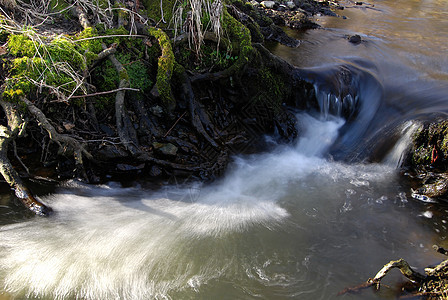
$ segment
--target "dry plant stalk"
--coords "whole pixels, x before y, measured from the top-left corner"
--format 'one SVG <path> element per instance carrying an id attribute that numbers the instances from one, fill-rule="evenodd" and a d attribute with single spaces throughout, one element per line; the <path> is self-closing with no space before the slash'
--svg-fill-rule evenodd
<path id="1" fill-rule="evenodd" d="M 181 29 L 181 33 L 184 32 L 188 34 L 189 47 L 195 51 L 197 57 L 200 58 L 202 44 L 203 44 L 206 31 L 211 30 L 218 38 L 218 48 L 219 46 L 219 42 L 222 32 L 221 19 L 223 11 L 223 5 L 221 0 L 215 0 L 212 2 L 209 0 L 189 0 L 187 7 L 184 8 L 180 3 L 173 14 L 173 20 L 175 31 L 175 36 L 179 35 L 177 30 Z M 208 16 L 210 21 L 205 28 L 202 22 L 203 16 Z M 185 21 L 183 20 L 183 16 L 187 9 Z"/>

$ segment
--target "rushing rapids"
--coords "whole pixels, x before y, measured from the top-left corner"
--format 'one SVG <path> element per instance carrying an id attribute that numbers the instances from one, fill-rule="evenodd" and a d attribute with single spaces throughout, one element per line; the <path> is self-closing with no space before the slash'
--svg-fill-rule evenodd
<path id="1" fill-rule="evenodd" d="M 154 191 L 142 183 L 124 187 L 116 182 L 92 187 L 72 180 L 41 199 L 55 210 L 51 218 L 29 218 L 5 196 L 1 199 L 0 256 L 0 297 L 59 299 L 213 299 L 333 299 L 343 287 L 356 285 L 370 277 L 388 260 L 403 257 L 418 268 L 437 263 L 441 258 L 431 250 L 433 244 L 447 244 L 447 207 L 442 201 L 436 205 L 413 198 L 409 182 L 401 177 L 398 170 L 411 138 L 422 122 L 448 113 L 447 94 L 446 46 L 448 41 L 446 9 L 442 1 L 381 1 L 372 6 L 351 7 L 343 11 L 349 19 L 329 18 L 322 21 L 329 30 L 308 31 L 300 36 L 304 41 L 298 49 L 285 51 L 281 46 L 273 50 L 303 69 L 298 76 L 313 83 L 316 103 L 310 103 L 308 111 L 297 113 L 298 140 L 288 145 L 277 144 L 270 137 L 266 138 L 271 147 L 269 152 L 236 158 L 223 178 L 210 185 L 195 183 L 172 185 Z M 395 298 L 394 287 L 376 293 L 365 291 L 362 299 Z M 360 32 L 363 41 L 357 45 L 350 44 L 345 37 Z M 427 21 L 438 35 L 428 39 Z M 400 280 L 392 275 L 392 283 Z"/>
<path id="2" fill-rule="evenodd" d="M 236 159 L 234 169 L 218 183 L 208 186 L 169 187 L 153 193 L 140 187 L 123 188 L 114 184 L 92 187 L 73 182 L 59 188 L 57 192 L 43 199 L 55 209 L 55 217 L 33 220 L 2 226 L 0 269 L 6 291 L 17 295 L 56 298 L 127 298 L 132 299 L 176 297 L 187 298 L 226 289 L 237 298 L 245 294 L 255 297 L 259 292 L 282 296 L 302 294 L 329 296 L 334 292 L 333 280 L 339 281 L 336 269 L 322 269 L 337 252 L 344 263 L 349 263 L 354 254 L 343 254 L 352 242 L 360 243 L 361 249 L 397 247 L 399 253 L 403 246 L 395 244 L 396 226 L 412 227 L 418 237 L 424 234 L 409 218 L 395 225 L 393 215 L 407 209 L 406 187 L 395 187 L 396 170 L 386 165 L 348 165 L 329 161 L 324 158 L 344 122 L 339 119 L 321 121 L 308 115 L 300 115 L 303 136 L 294 147 L 279 146 L 271 153 Z M 372 226 L 377 213 L 388 215 L 377 228 L 371 228 L 360 220 L 367 219 Z M 322 279 L 330 286 L 328 290 L 319 288 Z M 351 266 L 353 272 L 357 272 L 355 260 Z M 330 246 L 331 254 L 326 251 L 326 242 Z M 377 185 L 386 191 L 378 193 Z M 351 232 L 348 241 L 346 235 L 349 228 Z M 419 243 L 412 238 L 407 243 Z M 381 236 L 374 236 L 377 229 Z"/>

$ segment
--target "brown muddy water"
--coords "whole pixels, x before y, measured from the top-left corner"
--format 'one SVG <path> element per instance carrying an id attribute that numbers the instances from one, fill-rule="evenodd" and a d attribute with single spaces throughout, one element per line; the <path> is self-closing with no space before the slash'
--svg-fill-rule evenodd
<path id="1" fill-rule="evenodd" d="M 301 76 L 314 83 L 321 111 L 298 112 L 297 116 L 302 135 L 293 145 L 274 145 L 269 153 L 236 158 L 224 178 L 212 184 L 171 185 L 156 191 L 140 183 L 125 187 L 115 182 L 92 187 L 72 180 L 43 194 L 40 198 L 54 208 L 55 214 L 49 218 L 29 217 L 5 189 L 0 198 L 0 299 L 329 299 L 335 299 L 338 292 L 349 286 L 357 285 L 371 277 L 389 260 L 403 258 L 418 270 L 444 259 L 430 248 L 434 243 L 446 247 L 448 206 L 442 198 L 438 203 L 424 202 L 413 198 L 408 182 L 400 176 L 398 169 L 410 137 L 422 121 L 448 112 L 448 8 L 445 1 L 372 1 L 361 6 L 344 2 L 347 8 L 337 12 L 347 18 L 317 17 L 324 28 L 295 35 L 303 41 L 297 50 L 275 45 L 271 50 L 304 70 Z M 393 272 L 384 280 L 388 285 L 375 294 L 371 289 L 357 295 L 343 295 L 341 299 L 393 299 L 402 279 L 398 273 Z M 348 122 L 340 117 L 345 102 L 358 111 L 356 117 Z M 340 73 L 351 73 L 350 95 L 341 92 Z M 357 45 L 349 43 L 347 37 L 359 33 L 363 42 Z"/>

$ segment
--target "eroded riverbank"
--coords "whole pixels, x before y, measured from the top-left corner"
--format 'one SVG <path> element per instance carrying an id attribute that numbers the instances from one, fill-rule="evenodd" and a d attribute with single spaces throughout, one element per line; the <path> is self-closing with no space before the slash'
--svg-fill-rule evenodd
<path id="1" fill-rule="evenodd" d="M 223 178 L 211 185 L 174 183 L 156 191 L 134 184 L 126 187 L 113 182 L 94 187 L 72 180 L 41 198 L 55 209 L 54 215 L 48 219 L 24 219 L 24 211 L 7 202 L 2 222 L 0 274 L 5 290 L 20 297 L 35 295 L 42 298 L 69 297 L 98 298 L 106 297 L 207 299 L 212 298 L 286 299 L 293 297 L 304 299 L 333 299 L 344 287 L 357 285 L 371 277 L 390 259 L 406 258 L 417 270 L 437 263 L 444 258 L 432 250 L 432 244 L 446 245 L 446 206 L 444 202 L 428 203 L 412 198 L 410 182 L 396 168 L 403 148 L 393 146 L 401 141 L 405 147 L 410 140 L 402 139 L 416 117 L 432 116 L 446 110 L 444 76 L 431 76 L 443 69 L 443 65 L 434 68 L 420 67 L 411 61 L 438 61 L 425 56 L 429 50 L 413 53 L 419 42 L 417 29 L 408 41 L 393 39 L 401 34 L 386 35 L 396 21 L 399 33 L 403 28 L 394 4 L 375 3 L 374 9 L 361 5 L 341 11 L 348 18 L 327 18 L 324 28 L 300 33 L 301 46 L 282 53 L 274 51 L 303 69 L 299 74 L 307 79 L 319 101 L 306 107 L 310 113 L 295 117 L 298 140 L 286 144 L 272 139 L 262 140 L 269 151 L 263 154 L 232 158 L 233 162 Z M 384 288 L 377 294 L 370 290 L 363 293 L 362 298 L 394 298 L 400 288 L 394 285 L 402 280 L 393 274 L 387 280 L 393 288 Z M 336 117 L 342 110 L 341 99 L 351 99 L 356 111 L 348 121 Z M 373 21 L 365 27 L 350 23 L 356 16 Z M 347 37 L 359 34 L 362 40 L 360 44 L 349 43 Z M 384 32 L 375 27 L 385 24 L 392 26 Z M 398 52 L 396 44 L 409 45 Z M 52 276 L 39 276 L 50 271 Z M 354 299 L 360 296 L 344 295 Z M 329 26 L 332 21 L 339 25 Z"/>

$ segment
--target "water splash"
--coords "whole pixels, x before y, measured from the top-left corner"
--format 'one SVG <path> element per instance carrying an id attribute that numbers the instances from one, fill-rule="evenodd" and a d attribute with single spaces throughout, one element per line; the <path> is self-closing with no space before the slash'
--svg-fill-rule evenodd
<path id="1" fill-rule="evenodd" d="M 384 196 L 375 192 L 377 187 L 393 181 L 394 169 L 383 165 L 347 165 L 325 159 L 328 149 L 337 137 L 344 123 L 341 119 L 323 120 L 302 113 L 298 118 L 304 136 L 293 146 L 280 146 L 271 153 L 237 158 L 227 175 L 220 181 L 208 186 L 169 187 L 156 192 L 145 190 L 139 187 L 123 188 L 116 184 L 90 186 L 75 182 L 70 182 L 45 199 L 55 210 L 55 215 L 50 218 L 36 218 L 20 223 L 0 227 L 0 283 L 7 292 L 19 298 L 70 299 L 183 299 L 208 298 L 207 289 L 216 288 L 215 295 L 224 289 L 238 298 L 249 295 L 268 295 L 275 296 L 308 295 L 312 299 L 329 292 L 319 286 L 321 282 L 328 282 L 329 274 L 312 275 L 321 254 L 309 250 L 310 244 L 325 242 L 335 248 L 329 253 L 343 257 L 336 246 L 348 237 L 340 227 L 355 228 L 363 225 L 355 223 L 355 227 L 346 218 L 359 213 L 361 208 L 391 205 L 391 201 L 368 201 Z M 381 231 L 382 243 L 385 235 L 390 234 Z"/>
<path id="2" fill-rule="evenodd" d="M 417 130 L 422 126 L 420 122 L 416 121 L 408 121 L 401 125 L 400 132 L 400 138 L 395 144 L 393 148 L 385 158 L 384 163 L 393 167 L 397 168 L 401 167 L 409 149 L 412 144 L 412 138 Z"/>
<path id="3" fill-rule="evenodd" d="M 237 159 L 232 170 L 224 179 L 211 186 L 195 186 L 196 195 L 191 196 L 191 188 L 175 187 L 148 194 L 140 188 L 120 188 L 112 184 L 94 187 L 71 181 L 58 192 L 44 199 L 55 209 L 55 216 L 47 219 L 34 219 L 18 224 L 0 227 L 0 272 L 3 284 L 8 292 L 29 297 L 101 299 L 120 298 L 133 299 L 156 298 L 168 298 L 177 291 L 189 289 L 195 290 L 214 278 L 218 278 L 234 265 L 233 261 L 234 251 L 229 245 L 228 240 L 256 227 L 273 230 L 291 215 L 278 203 L 288 191 L 288 184 L 315 171 L 324 161 L 321 157 L 337 136 L 342 120 L 323 121 L 301 114 L 298 119 L 303 123 L 304 137 L 295 147 L 282 148 L 273 153 Z"/>

